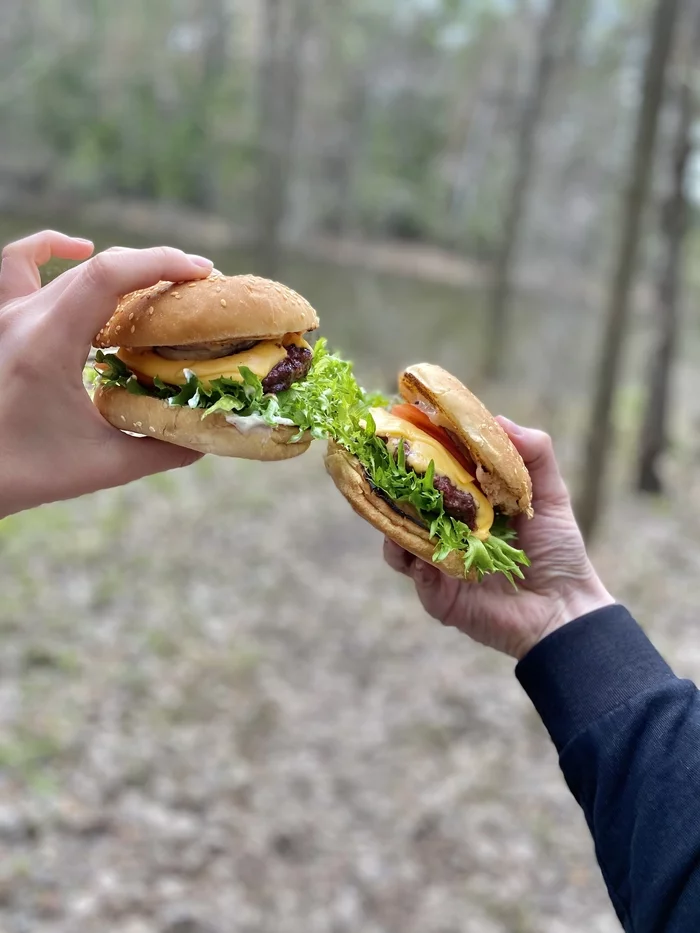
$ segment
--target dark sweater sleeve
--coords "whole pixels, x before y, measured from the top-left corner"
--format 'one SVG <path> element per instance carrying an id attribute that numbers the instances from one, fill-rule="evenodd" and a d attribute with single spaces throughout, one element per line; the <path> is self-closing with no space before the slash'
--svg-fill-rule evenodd
<path id="1" fill-rule="evenodd" d="M 683 933 L 700 929 L 700 695 L 693 683 L 677 678 L 627 611 L 619 605 L 590 614 L 559 629 L 536 646 L 516 667 L 517 677 L 537 709 L 559 753 L 560 764 L 569 788 L 583 809 L 594 840 L 596 855 L 616 911 L 626 930 L 641 933 Z"/>

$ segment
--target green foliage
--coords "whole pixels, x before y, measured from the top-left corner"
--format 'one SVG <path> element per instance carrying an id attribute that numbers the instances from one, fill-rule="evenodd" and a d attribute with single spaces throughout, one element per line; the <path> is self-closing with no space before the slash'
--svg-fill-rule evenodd
<path id="1" fill-rule="evenodd" d="M 512 170 L 509 160 L 535 41 L 536 19 L 529 4 L 505 4 L 490 0 L 441 0 L 428 4 L 414 0 L 355 0 L 342 4 L 315 4 L 301 36 L 291 26 L 306 0 L 290 0 L 283 8 L 277 98 L 285 99 L 291 64 L 300 60 L 284 43 L 305 42 L 315 54 L 303 57 L 298 118 L 294 131 L 277 140 L 276 165 L 289 168 L 290 183 L 279 188 L 276 214 L 300 235 L 339 230 L 385 237 L 426 240 L 488 256 L 501 236 L 502 192 Z M 102 0 L 66 0 L 60 16 L 46 3 L 36 17 L 19 18 L 0 64 L 0 117 L 8 139 L 20 154 L 47 153 L 49 182 L 86 196 L 118 195 L 186 204 L 230 216 L 237 226 L 252 231 L 260 217 L 263 123 L 261 80 L 263 55 L 272 37 L 257 34 L 253 6 L 210 0 L 193 9 L 156 0 L 148 4 L 126 0 L 117 7 Z M 604 5 L 589 0 L 571 6 L 561 31 L 562 73 L 578 68 L 575 85 L 564 79 L 554 116 L 563 120 L 587 167 L 597 161 L 619 170 L 619 158 L 605 151 L 615 128 L 623 122 L 625 102 L 601 108 L 601 101 L 629 66 L 631 45 L 644 27 L 646 4 L 633 0 Z M 564 163 L 559 171 L 573 187 L 580 178 Z M 592 173 L 588 187 L 598 195 L 598 178 Z M 608 191 L 617 181 L 613 171 L 605 177 Z M 595 241 L 605 222 L 593 226 Z"/>

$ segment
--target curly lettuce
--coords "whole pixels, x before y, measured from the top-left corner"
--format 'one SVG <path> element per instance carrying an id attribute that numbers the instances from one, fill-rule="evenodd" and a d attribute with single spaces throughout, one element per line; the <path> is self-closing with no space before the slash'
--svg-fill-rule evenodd
<path id="1" fill-rule="evenodd" d="M 371 485 L 393 501 L 411 505 L 436 543 L 433 561 L 441 562 L 453 551 L 464 552 L 465 574 L 474 570 L 479 580 L 491 573 L 501 573 L 512 583 L 523 576 L 521 567 L 530 565 L 526 555 L 509 543 L 516 536 L 504 517 L 498 516 L 486 541 L 478 539 L 466 524 L 446 514 L 442 494 L 434 485 L 434 467 L 432 463 L 424 475 L 417 474 L 407 466 L 402 444 L 393 455 L 385 442 L 376 435 L 370 408 L 388 405 L 389 400 L 380 395 L 367 393 L 357 382 L 350 363 L 329 352 L 323 338 L 315 344 L 311 368 L 306 378 L 277 394 L 266 394 L 258 377 L 245 367 L 240 368 L 242 380 L 216 379 L 205 385 L 194 373 L 186 371 L 187 381 L 183 386 L 171 386 L 156 378 L 153 386 L 145 387 L 116 355 L 97 352 L 95 359 L 99 367 L 99 380 L 102 384 L 119 386 L 134 394 L 146 394 L 166 401 L 170 404 L 201 409 L 203 419 L 217 412 L 244 417 L 255 416 L 271 426 L 282 424 L 295 425 L 299 429 L 292 442 L 309 432 L 314 439 L 332 439 L 359 460 Z"/>

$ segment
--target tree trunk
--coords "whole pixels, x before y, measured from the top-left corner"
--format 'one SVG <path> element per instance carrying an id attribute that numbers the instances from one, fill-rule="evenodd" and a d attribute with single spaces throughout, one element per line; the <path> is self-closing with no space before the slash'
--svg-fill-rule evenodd
<path id="1" fill-rule="evenodd" d="M 279 86 L 282 0 L 263 0 L 263 26 L 261 40 L 259 83 L 259 124 L 258 128 L 259 146 L 257 215 L 258 226 L 257 239 L 258 260 L 261 272 L 265 275 L 274 276 L 278 264 L 279 232 L 283 208 L 280 203 L 279 180 L 280 169 L 279 164 L 283 151 L 280 139 Z"/>
<path id="2" fill-rule="evenodd" d="M 200 80 L 192 89 L 188 108 L 191 114 L 193 148 L 206 166 L 206 171 L 195 171 L 191 184 L 197 205 L 215 212 L 221 207 L 221 186 L 223 154 L 222 147 L 217 144 L 217 135 L 215 129 L 217 94 L 225 76 L 228 63 L 227 45 L 230 26 L 228 12 L 225 0 L 204 0 L 199 10 L 205 29 Z M 204 147 L 200 141 L 203 135 L 207 143 Z"/>
<path id="3" fill-rule="evenodd" d="M 288 6 L 289 0 L 265 0 L 260 74 L 259 129 L 260 150 L 258 187 L 258 232 L 257 236 L 258 256 L 261 274 L 274 279 L 279 269 L 281 234 L 287 206 L 289 181 L 292 164 L 301 88 L 303 48 L 311 17 L 311 0 L 298 0 Z M 285 12 L 290 18 L 285 22 Z"/>
<path id="4" fill-rule="evenodd" d="M 649 367 L 650 376 L 646 406 L 641 430 L 638 468 L 637 487 L 641 492 L 662 493 L 662 484 L 659 472 L 659 462 L 668 445 L 668 413 L 670 386 L 678 329 L 678 305 L 683 259 L 683 241 L 687 229 L 688 209 L 686 185 L 692 147 L 691 134 L 696 104 L 692 86 L 694 63 L 700 51 L 700 9 L 694 16 L 692 46 L 686 50 L 680 68 L 679 81 L 675 96 L 678 123 L 672 152 L 669 193 L 661 211 L 661 229 L 664 242 L 660 273 L 657 288 L 656 313 L 657 339 Z"/>
<path id="5" fill-rule="evenodd" d="M 355 184 L 364 143 L 363 132 L 369 96 L 365 71 L 366 63 L 361 72 L 349 77 L 347 94 L 341 114 L 343 125 L 341 146 L 329 161 L 329 174 L 334 192 L 333 207 L 328 223 L 329 229 L 343 236 L 353 231 L 356 226 L 355 219 Z"/>
<path id="6" fill-rule="evenodd" d="M 517 106 L 517 82 L 518 60 L 511 46 L 487 58 L 480 83 L 476 87 L 463 135 L 458 167 L 450 187 L 446 226 L 448 232 L 458 240 L 464 238 L 460 232 L 466 216 L 478 200 L 480 180 L 485 167 L 492 155 L 497 134 L 507 122 L 512 112 L 515 97 Z"/>
<path id="7" fill-rule="evenodd" d="M 594 402 L 591 413 L 584 463 L 582 494 L 577 504 L 577 513 L 583 535 L 588 541 L 594 533 L 599 515 L 601 495 L 605 478 L 608 451 L 612 441 L 612 414 L 619 377 L 619 365 L 627 326 L 631 287 L 635 271 L 640 237 L 640 227 L 648 191 L 657 133 L 658 117 L 663 94 L 666 69 L 679 7 L 679 0 L 658 0 L 651 21 L 650 44 L 644 71 L 642 92 L 635 140 L 631 155 L 630 180 L 624 199 L 621 235 L 606 314 L 606 323 L 597 374 Z"/>
<path id="8" fill-rule="evenodd" d="M 500 248 L 495 262 L 491 298 L 487 305 L 489 316 L 487 323 L 483 373 L 483 378 L 494 379 L 501 375 L 506 354 L 505 343 L 507 337 L 508 313 L 511 295 L 513 267 L 525 213 L 526 197 L 532 174 L 537 134 L 555 64 L 555 44 L 559 22 L 568 0 L 550 0 L 548 9 L 542 22 L 538 41 L 537 64 L 531 89 L 523 107 L 515 154 L 515 170 L 505 212 Z"/>

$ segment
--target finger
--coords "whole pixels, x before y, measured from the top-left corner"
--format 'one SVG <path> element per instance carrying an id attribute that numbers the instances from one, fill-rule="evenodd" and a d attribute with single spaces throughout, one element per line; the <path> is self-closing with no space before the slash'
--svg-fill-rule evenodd
<path id="1" fill-rule="evenodd" d="M 569 502 L 568 491 L 559 470 L 551 439 L 546 433 L 535 429 L 524 428 L 499 415 L 498 420 L 523 458 L 532 480 L 535 503 L 557 505 Z"/>
<path id="2" fill-rule="evenodd" d="M 116 431 L 111 442 L 105 446 L 105 466 L 100 475 L 100 486 L 107 487 L 121 486 L 146 476 L 181 468 L 192 464 L 202 458 L 203 454 L 156 439 L 132 437 Z"/>
<path id="3" fill-rule="evenodd" d="M 431 608 L 435 605 L 436 599 L 439 592 L 442 574 L 433 564 L 420 559 L 416 559 L 410 569 L 410 575 L 414 581 L 417 594 L 421 602 L 426 609 Z"/>
<path id="4" fill-rule="evenodd" d="M 8 244 L 3 250 L 0 271 L 0 305 L 10 300 L 28 295 L 38 290 L 42 286 L 39 268 L 53 258 L 73 260 L 85 260 L 92 254 L 94 247 L 91 241 L 73 237 L 51 230 L 47 230 Z"/>
<path id="5" fill-rule="evenodd" d="M 76 266 L 65 271 L 42 287 L 44 293 L 50 301 L 56 301 L 69 285 L 82 274 L 81 266 Z M 119 247 L 110 247 L 108 251 L 113 252 L 125 251 L 127 248 Z"/>
<path id="6" fill-rule="evenodd" d="M 208 276 L 212 268 L 212 261 L 167 246 L 141 250 L 128 249 L 106 250 L 82 265 L 54 309 L 61 322 L 61 330 L 71 342 L 89 343 L 113 313 L 120 297 L 133 291 L 151 286 L 161 281 L 186 281 Z"/>
<path id="7" fill-rule="evenodd" d="M 414 556 L 407 552 L 397 544 L 388 538 L 385 538 L 384 545 L 384 558 L 387 564 L 394 570 L 399 573 L 409 576 L 411 567 L 415 560 Z"/>

